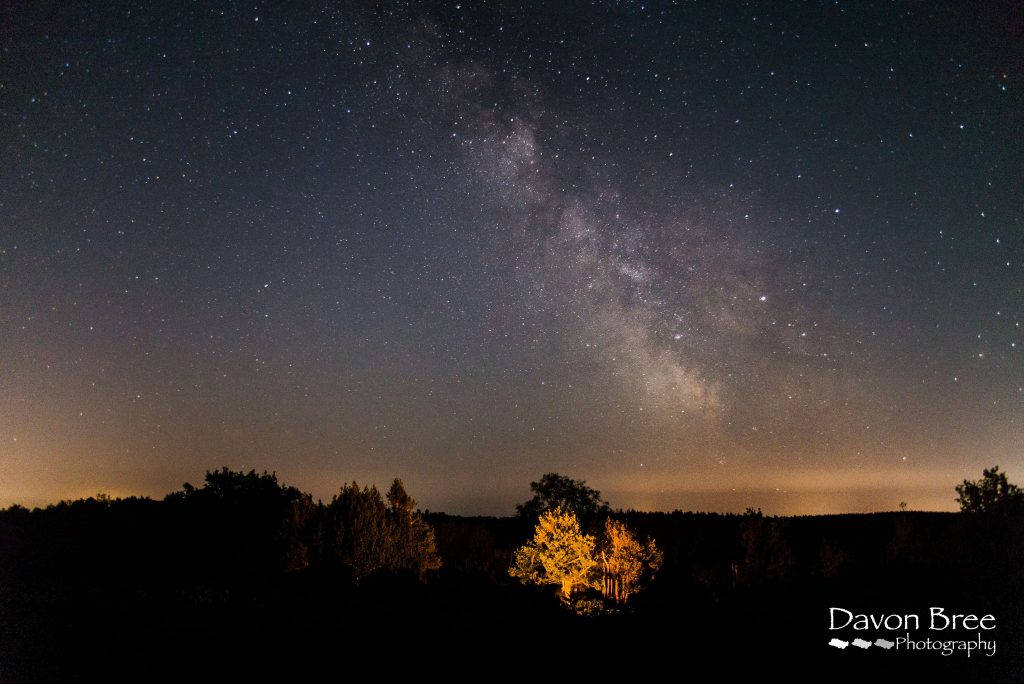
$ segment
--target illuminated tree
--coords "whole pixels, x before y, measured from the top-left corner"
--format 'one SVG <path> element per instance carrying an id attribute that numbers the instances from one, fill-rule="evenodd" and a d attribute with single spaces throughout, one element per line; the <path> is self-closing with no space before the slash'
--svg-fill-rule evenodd
<path id="1" fill-rule="evenodd" d="M 625 524 L 608 518 L 605 523 L 604 538 L 600 554 L 601 580 L 601 590 L 604 596 L 619 603 L 623 603 L 644 584 L 652 579 L 663 563 L 663 555 L 650 537 L 642 544 Z"/>
<path id="2" fill-rule="evenodd" d="M 532 541 L 518 549 L 515 554 L 514 564 L 509 573 L 523 582 L 541 585 L 550 584 L 560 586 L 562 599 L 568 600 L 576 589 L 595 586 L 597 561 L 594 556 L 595 537 L 581 533 L 579 522 L 575 514 L 557 507 L 541 514 Z"/>
<path id="3" fill-rule="evenodd" d="M 962 512 L 1004 512 L 1024 510 L 1024 492 L 1016 485 L 1009 483 L 1005 473 L 1000 473 L 997 465 L 992 468 L 983 470 L 983 479 L 975 481 L 964 480 L 962 484 L 955 487 L 958 496 L 956 500 L 960 504 Z"/>

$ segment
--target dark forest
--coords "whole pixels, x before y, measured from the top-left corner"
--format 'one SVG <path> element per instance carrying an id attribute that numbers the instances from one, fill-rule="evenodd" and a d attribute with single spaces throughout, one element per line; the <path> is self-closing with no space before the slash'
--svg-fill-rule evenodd
<path id="1" fill-rule="evenodd" d="M 540 490 L 511 517 L 463 517 L 418 510 L 399 480 L 383 495 L 374 487 L 346 484 L 330 502 L 318 502 L 269 473 L 208 471 L 203 487 L 186 486 L 162 499 L 93 497 L 33 510 L 15 506 L 0 513 L 0 677 L 1 681 L 180 680 L 200 672 L 236 676 L 335 667 L 341 658 L 359 664 L 363 648 L 410 655 L 394 666 L 416 668 L 419 661 L 449 672 L 473 672 L 478 658 L 498 658 L 572 673 L 605 666 L 605 644 L 624 659 L 656 665 L 791 671 L 799 682 L 826 667 L 834 678 L 875 670 L 947 677 L 959 671 L 970 681 L 1012 681 L 1020 671 L 1023 536 L 1019 509 L 953 513 L 897 512 L 865 515 L 768 517 L 753 509 L 740 516 L 689 512 L 656 513 L 612 510 L 579 481 L 584 493 L 574 501 Z M 530 539 L 546 498 L 561 510 L 580 510 L 581 531 L 595 531 L 609 518 L 658 546 L 658 570 L 625 602 L 603 600 L 600 592 L 585 587 L 568 602 L 555 587 L 537 586 L 510 576 L 517 550 Z M 997 654 L 902 653 L 830 648 L 829 638 L 861 636 L 854 631 L 829 631 L 829 607 L 871 614 L 925 613 L 934 605 L 952 613 L 993 614 L 996 628 L 984 636 L 998 641 Z M 903 636 L 874 630 L 866 638 Z"/>

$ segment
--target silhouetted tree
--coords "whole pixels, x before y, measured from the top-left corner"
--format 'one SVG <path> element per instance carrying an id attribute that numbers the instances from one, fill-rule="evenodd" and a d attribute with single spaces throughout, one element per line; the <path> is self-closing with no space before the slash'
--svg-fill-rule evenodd
<path id="1" fill-rule="evenodd" d="M 531 490 L 534 494 L 533 498 L 516 506 L 518 515 L 531 519 L 537 517 L 545 512 L 557 509 L 575 514 L 578 519 L 584 522 L 591 521 L 598 513 L 606 513 L 610 511 L 608 504 L 602 499 L 598 491 L 589 487 L 581 480 L 576 480 L 554 473 L 546 473 L 538 481 L 529 483 Z"/>
<path id="2" fill-rule="evenodd" d="M 1024 510 L 1024 492 L 1018 486 L 1008 482 L 1006 474 L 999 472 L 998 465 L 990 469 L 984 469 L 982 479 L 975 481 L 964 480 L 962 484 L 955 487 L 958 496 L 956 500 L 960 505 L 962 512 L 976 513 L 997 512 L 1011 512 Z"/>
<path id="3" fill-rule="evenodd" d="M 295 498 L 301 492 L 293 487 L 285 487 L 279 484 L 275 473 L 267 473 L 257 474 L 254 469 L 246 473 L 239 471 L 233 471 L 223 466 L 220 470 L 206 471 L 204 486 L 199 490 L 189 483 L 184 483 L 182 491 L 169 494 L 166 499 L 175 499 L 199 501 L 216 501 L 228 504 L 270 508 Z"/>
<path id="4" fill-rule="evenodd" d="M 430 521 L 436 536 L 438 552 L 447 567 L 463 572 L 477 572 L 490 574 L 494 576 L 506 574 L 509 566 L 509 560 L 507 556 L 501 561 L 502 551 L 496 550 L 496 544 L 490 520 L 470 519 L 442 514 L 434 514 Z"/>
<path id="5" fill-rule="evenodd" d="M 568 600 L 576 589 L 594 586 L 597 561 L 594 556 L 595 537 L 581 533 L 579 521 L 573 512 L 557 508 L 541 513 L 532 541 L 515 551 L 514 565 L 510 569 L 509 574 L 525 583 L 540 584 L 552 584 L 560 586 L 563 600 Z"/>
<path id="6" fill-rule="evenodd" d="M 275 473 L 237 472 L 223 466 L 220 470 L 207 471 L 202 489 L 185 482 L 182 490 L 168 495 L 165 500 L 171 505 L 182 508 L 190 520 L 195 560 L 224 575 L 253 575 L 304 567 L 308 560 L 311 537 L 309 529 L 313 522 L 312 499 L 294 487 L 280 485 Z"/>
<path id="7" fill-rule="evenodd" d="M 357 581 L 379 570 L 384 566 L 387 543 L 387 510 L 379 491 L 374 487 L 361 487 L 354 481 L 349 485 L 344 485 L 328 506 L 330 555 L 350 572 L 353 578 Z"/>
<path id="8" fill-rule="evenodd" d="M 388 509 L 388 553 L 386 563 L 392 571 L 409 572 L 421 577 L 428 572 L 440 568 L 441 561 L 437 553 L 434 530 L 415 509 L 416 503 L 407 493 L 401 480 L 396 477 L 387 493 Z"/>
<path id="9" fill-rule="evenodd" d="M 396 478 L 388 491 L 386 504 L 376 487 L 359 487 L 356 482 L 344 486 L 328 507 L 330 555 L 350 572 L 356 581 L 379 571 L 410 573 L 422 578 L 425 573 L 440 567 L 441 561 L 437 554 L 434 531 L 415 508 L 415 501 L 407 494 L 401 481 Z"/>
<path id="10" fill-rule="evenodd" d="M 313 502 L 311 495 L 303 493 L 291 502 L 279 529 L 280 542 L 283 550 L 283 570 L 294 571 L 305 569 L 313 563 L 321 552 L 323 545 L 321 506 Z"/>

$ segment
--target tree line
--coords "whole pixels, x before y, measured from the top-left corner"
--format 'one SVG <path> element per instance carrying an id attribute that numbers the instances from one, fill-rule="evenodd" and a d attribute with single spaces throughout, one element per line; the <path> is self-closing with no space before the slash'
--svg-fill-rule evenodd
<path id="1" fill-rule="evenodd" d="M 420 578 L 441 566 L 435 543 L 434 530 L 416 509 L 416 502 L 406 491 L 402 481 L 396 477 L 384 496 L 375 486 L 361 486 L 357 483 L 345 484 L 327 505 L 317 502 L 294 487 L 280 485 L 275 473 L 237 472 L 225 468 L 207 472 L 204 485 L 198 488 L 186 482 L 181 490 L 168 495 L 165 500 L 195 523 L 191 530 L 202 545 L 215 547 L 214 556 L 234 555 L 239 561 L 269 570 L 297 571 L 313 567 L 325 567 L 339 570 L 356 582 L 378 573 L 413 575 Z"/>
<path id="2" fill-rule="evenodd" d="M 422 580 L 442 565 L 433 528 L 419 511 L 401 480 L 396 478 L 384 495 L 372 485 L 345 484 L 329 503 L 314 502 L 310 495 L 279 483 L 275 473 L 237 472 L 225 468 L 207 472 L 201 488 L 188 483 L 164 500 L 190 522 L 188 538 L 197 555 L 211 559 L 213 567 L 246 575 L 318 569 L 340 572 L 356 583 L 378 574 L 413 576 Z M 516 507 L 519 518 L 537 524 L 532 540 L 517 550 L 508 574 L 528 584 L 558 586 L 562 600 L 573 605 L 579 599 L 621 605 L 653 579 L 664 558 L 652 539 L 642 540 L 624 523 L 610 517 L 611 511 L 599 492 L 575 480 L 551 472 L 530 485 L 534 497 Z"/>
<path id="3" fill-rule="evenodd" d="M 189 664 L 206 659 L 234 662 L 248 653 L 255 668 L 262 668 L 266 654 L 283 653 L 300 660 L 318 652 L 335 661 L 340 644 L 350 653 L 376 652 L 382 643 L 397 644 L 405 658 L 411 645 L 429 642 L 430 653 L 468 651 L 489 642 L 499 658 L 555 643 L 566 654 L 601 643 L 623 652 L 645 652 L 663 635 L 703 656 L 717 643 L 761 644 L 793 654 L 793 642 L 824 648 L 808 618 L 835 596 L 861 595 L 882 605 L 926 605 L 955 586 L 958 605 L 998 613 L 1001 625 L 1019 624 L 1024 612 L 1024 582 L 1018 568 L 1024 551 L 1019 489 L 995 468 L 957 488 L 967 513 L 895 512 L 860 515 L 773 517 L 751 508 L 746 514 L 615 511 L 587 484 L 549 472 L 531 485 L 532 498 L 519 505 L 516 517 L 474 517 L 421 512 L 400 480 L 384 488 L 348 482 L 325 502 L 279 482 L 275 474 L 219 469 L 159 500 L 97 496 L 32 510 L 12 505 L 0 515 L 0 681 L 74 681 L 108 666 L 111 643 L 139 679 L 154 680 L 170 658 Z"/>
<path id="4" fill-rule="evenodd" d="M 115 501 L 103 496 L 63 504 L 32 514 L 17 505 L 2 513 L 9 555 L 21 548 L 33 559 L 42 548 L 64 559 L 95 557 L 123 558 L 127 549 L 146 550 L 164 575 L 186 586 L 233 586 L 248 582 L 254 586 L 272 576 L 310 570 L 348 579 L 355 586 L 377 575 L 405 576 L 423 580 L 451 562 L 451 573 L 479 572 L 493 582 L 514 579 L 531 586 L 552 587 L 568 606 L 595 598 L 610 608 L 628 603 L 656 578 L 719 588 L 781 581 L 809 568 L 813 575 L 835 578 L 865 555 L 853 539 L 833 537 L 804 541 L 796 520 L 765 517 L 753 509 L 743 516 L 613 513 L 597 491 L 578 481 L 550 472 L 531 484 L 532 498 L 517 507 L 517 517 L 476 519 L 421 513 L 399 478 L 386 491 L 353 482 L 343 485 L 329 502 L 319 502 L 296 488 L 279 483 L 275 473 L 237 472 L 223 468 L 207 472 L 201 487 L 187 483 L 160 502 L 134 498 Z M 956 488 L 961 508 L 980 524 L 991 516 L 1023 511 L 1024 494 L 995 466 L 976 481 L 966 480 Z M 886 558 L 923 558 L 930 554 L 928 538 L 912 532 L 919 523 L 910 517 L 892 517 Z M 97 535 L 100 543 L 87 542 L 85 533 Z M 132 535 L 128 547 L 119 536 Z M 128 567 L 123 561 L 110 567 Z"/>

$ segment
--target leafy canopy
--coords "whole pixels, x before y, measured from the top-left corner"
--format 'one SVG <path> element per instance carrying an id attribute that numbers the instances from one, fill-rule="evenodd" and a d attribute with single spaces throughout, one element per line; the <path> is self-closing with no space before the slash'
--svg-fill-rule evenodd
<path id="1" fill-rule="evenodd" d="M 964 480 L 962 484 L 955 487 L 958 496 L 956 500 L 960 504 L 962 512 L 980 513 L 991 512 L 1008 512 L 1024 510 L 1024 492 L 1016 485 L 1008 482 L 1006 474 L 999 472 L 998 465 L 990 469 L 984 469 L 982 479 L 975 481 Z"/>
<path id="2" fill-rule="evenodd" d="M 650 537 L 642 543 L 624 523 L 608 518 L 605 523 L 604 537 L 600 553 L 600 563 L 602 574 L 601 589 L 606 598 L 612 599 L 619 603 L 624 603 L 646 583 L 650 581 L 663 564 L 663 555 Z"/>
<path id="3" fill-rule="evenodd" d="M 567 600 L 576 589 L 593 586 L 597 561 L 594 556 L 595 537 L 581 533 L 579 521 L 573 512 L 556 507 L 541 514 L 532 541 L 517 550 L 510 573 L 525 583 L 540 584 L 552 584 L 560 586 L 562 597 Z"/>
<path id="4" fill-rule="evenodd" d="M 607 600 L 622 604 L 653 578 L 662 565 L 663 555 L 650 538 L 642 543 L 624 523 L 610 519 L 605 521 L 602 540 L 599 545 L 594 536 L 583 534 L 578 519 L 572 512 L 557 507 L 541 514 L 531 541 L 516 551 L 513 565 L 509 572 L 524 583 L 541 585 L 552 584 L 560 587 L 562 600 L 570 601 L 574 592 L 585 589 L 599 590 Z"/>
<path id="5" fill-rule="evenodd" d="M 395 478 L 384 500 L 377 487 L 361 487 L 355 482 L 344 486 L 327 507 L 329 555 L 349 571 L 354 580 L 359 580 L 380 571 L 414 574 L 421 577 L 442 565 L 436 549 L 434 530 L 415 509 L 416 503 L 407 493 L 401 480 Z"/>
<path id="6" fill-rule="evenodd" d="M 587 486 L 583 480 L 576 480 L 554 473 L 546 473 L 538 481 L 529 483 L 531 490 L 534 494 L 533 498 L 516 506 L 518 515 L 528 518 L 534 518 L 548 511 L 556 509 L 573 513 L 579 520 L 588 521 L 600 513 L 606 513 L 610 511 L 608 504 L 601 498 L 600 492 Z"/>

